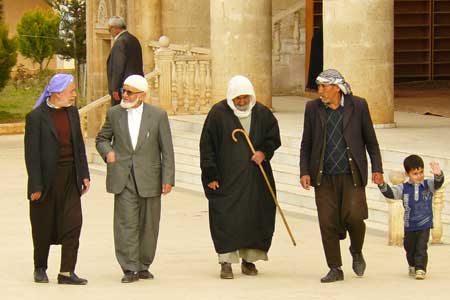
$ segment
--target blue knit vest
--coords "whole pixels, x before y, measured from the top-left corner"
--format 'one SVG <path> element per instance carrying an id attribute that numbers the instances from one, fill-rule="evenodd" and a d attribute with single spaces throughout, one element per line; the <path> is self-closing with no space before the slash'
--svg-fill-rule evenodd
<path id="1" fill-rule="evenodd" d="M 418 186 L 418 195 L 415 200 L 415 189 L 414 184 L 408 183 L 410 182 L 403 183 L 403 205 L 405 209 L 404 221 L 405 221 L 404 225 L 405 231 L 412 231 L 423 230 L 428 229 L 433 227 L 433 218 L 432 205 L 433 193 L 429 189 L 427 180 Z"/>

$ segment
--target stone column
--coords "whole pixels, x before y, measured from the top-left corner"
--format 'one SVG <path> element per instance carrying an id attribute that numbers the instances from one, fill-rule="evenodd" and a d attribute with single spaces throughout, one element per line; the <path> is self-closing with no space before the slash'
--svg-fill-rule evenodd
<path id="1" fill-rule="evenodd" d="M 323 4 L 323 28 L 324 50 L 324 69 L 334 68 L 340 71 L 352 87 L 354 94 L 365 98 L 368 102 L 372 118 L 377 127 L 394 127 L 393 76 L 394 18 L 394 0 L 372 0 L 368 1 L 352 0 L 325 0 Z"/>
<path id="2" fill-rule="evenodd" d="M 254 86 L 257 100 L 270 108 L 272 104 L 272 32 L 271 16 L 272 0 L 251 0 L 247 1 L 237 0 L 211 0 L 210 5 L 211 27 L 211 55 L 212 59 L 213 103 L 225 98 L 228 81 L 235 75 L 243 75 L 248 77 Z"/>
<path id="3" fill-rule="evenodd" d="M 130 32 L 138 38 L 142 47 L 143 55 L 144 73 L 146 74 L 150 72 L 154 69 L 154 54 L 152 49 L 147 46 L 150 41 L 159 39 L 161 35 L 161 0 L 134 0 L 134 6 L 132 9 L 128 9 L 128 23 Z"/>

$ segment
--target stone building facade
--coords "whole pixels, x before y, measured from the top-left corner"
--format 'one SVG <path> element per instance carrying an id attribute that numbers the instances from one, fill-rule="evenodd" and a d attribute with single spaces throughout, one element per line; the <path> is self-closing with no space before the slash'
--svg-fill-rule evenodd
<path id="1" fill-rule="evenodd" d="M 248 1 L 230 0 L 87 0 L 88 88 L 89 99 L 97 99 L 105 95 L 107 90 L 106 73 L 106 62 L 111 46 L 111 38 L 108 31 L 107 20 L 111 15 L 122 15 L 127 21 L 129 31 L 138 37 L 143 47 L 145 73 L 150 73 L 154 68 L 154 48 L 148 46 L 162 35 L 168 36 L 172 44 L 209 49 L 212 81 L 212 98 L 214 102 L 224 98 L 227 80 L 236 73 L 248 76 L 254 83 L 258 100 L 271 107 L 271 95 L 298 95 L 304 93 L 308 56 L 308 42 L 311 38 L 310 24 L 313 0 L 254 0 Z M 341 70 L 353 87 L 354 92 L 368 100 L 375 123 L 385 126 L 393 126 L 393 0 L 371 0 L 369 6 L 358 0 L 323 0 L 324 62 L 324 68 L 335 68 Z"/>

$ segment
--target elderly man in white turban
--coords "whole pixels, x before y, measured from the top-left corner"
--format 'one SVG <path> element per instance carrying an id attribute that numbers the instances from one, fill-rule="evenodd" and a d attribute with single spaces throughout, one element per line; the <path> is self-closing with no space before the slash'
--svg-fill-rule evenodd
<path id="1" fill-rule="evenodd" d="M 241 269 L 244 275 L 257 275 L 257 270 L 254 263 L 259 260 L 268 260 L 267 253 L 270 247 L 274 230 L 276 208 L 269 191 L 260 172 L 258 165 L 262 164 L 275 191 L 275 185 L 270 163 L 275 151 L 281 144 L 278 123 L 271 111 L 266 107 L 256 101 L 254 89 L 249 79 L 243 76 L 234 76 L 228 84 L 227 98 L 213 106 L 205 121 L 200 142 L 200 155 L 202 174 L 202 181 L 205 194 L 209 201 L 209 210 L 210 230 L 221 268 L 220 277 L 224 279 L 233 279 L 231 263 L 238 263 L 242 258 Z M 233 142 L 231 137 L 233 130 L 238 129 L 243 129 L 247 132 L 255 148 L 256 152 L 252 154 L 246 142 L 241 140 L 237 143 Z"/>
<path id="2" fill-rule="evenodd" d="M 107 114 L 106 120 L 96 139 L 96 146 L 99 153 L 107 164 L 107 174 L 106 183 L 107 191 L 114 194 L 114 236 L 116 257 L 124 273 L 122 282 L 127 283 L 136 281 L 140 279 L 153 279 L 153 274 L 148 270 L 154 259 L 158 237 L 161 205 L 161 194 L 165 195 L 170 192 L 174 183 L 174 154 L 170 129 L 167 112 L 143 102 L 145 98 L 148 86 L 146 79 L 140 75 L 131 75 L 124 80 L 123 97 L 120 104 L 111 108 Z"/>

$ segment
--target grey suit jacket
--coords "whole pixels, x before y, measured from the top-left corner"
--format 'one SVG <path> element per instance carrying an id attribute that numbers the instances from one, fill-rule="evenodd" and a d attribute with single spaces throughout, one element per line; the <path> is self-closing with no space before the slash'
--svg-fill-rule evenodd
<path id="1" fill-rule="evenodd" d="M 140 197 L 153 197 L 161 195 L 162 184 L 169 184 L 174 185 L 175 169 L 174 154 L 170 127 L 167 114 L 165 111 L 151 105 L 144 103 L 143 111 L 137 144 L 135 151 L 133 149 L 128 127 L 128 115 L 127 110 L 118 105 L 110 108 L 107 114 L 106 121 L 96 137 L 96 148 L 102 158 L 106 161 L 107 152 L 114 151 L 116 155 L 116 163 L 107 163 L 107 176 L 106 183 L 107 191 L 111 193 L 118 194 L 122 192 L 126 185 L 132 168 L 134 169 L 135 179 Z"/>

